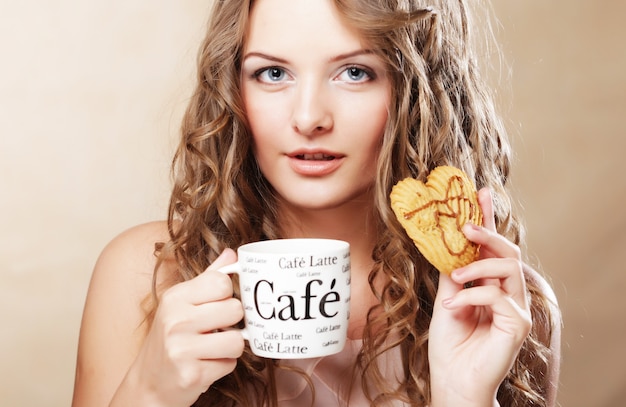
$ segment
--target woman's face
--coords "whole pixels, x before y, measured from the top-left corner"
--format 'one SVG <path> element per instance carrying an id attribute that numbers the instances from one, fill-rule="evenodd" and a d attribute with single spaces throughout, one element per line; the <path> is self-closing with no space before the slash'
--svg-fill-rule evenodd
<path id="1" fill-rule="evenodd" d="M 253 136 L 254 152 L 261 171 L 280 196 L 283 204 L 309 209 L 329 209 L 358 200 L 371 201 L 370 195 L 376 171 L 376 162 L 387 118 L 390 99 L 390 82 L 386 74 L 386 65 L 372 51 L 355 30 L 344 24 L 331 0 L 257 0 L 252 7 L 247 41 L 244 45 L 242 72 L 242 88 L 244 104 Z"/>

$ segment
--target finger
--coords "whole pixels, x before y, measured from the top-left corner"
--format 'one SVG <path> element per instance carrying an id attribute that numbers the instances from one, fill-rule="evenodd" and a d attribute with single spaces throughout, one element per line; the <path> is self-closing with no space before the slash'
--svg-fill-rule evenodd
<path id="1" fill-rule="evenodd" d="M 481 246 L 480 251 L 482 257 L 509 257 L 521 260 L 521 252 L 518 246 L 513 243 L 499 234 L 494 230 L 476 225 L 470 224 L 464 225 L 462 230 L 467 239 Z"/>
<path id="2" fill-rule="evenodd" d="M 492 231 L 496 232 L 495 215 L 492 194 L 490 188 L 484 187 L 479 190 L 477 196 L 479 204 L 483 213 L 483 223 L 484 227 Z"/>
<path id="3" fill-rule="evenodd" d="M 175 385 L 180 389 L 185 391 L 194 393 L 193 399 L 197 399 L 200 394 L 206 392 L 211 385 L 216 381 L 230 373 L 235 369 L 237 362 L 237 358 L 223 358 L 221 359 L 196 359 L 191 363 L 180 366 L 177 370 L 177 374 L 175 378 Z M 189 403 L 184 404 L 188 405 L 194 401 L 190 401 Z"/>
<path id="4" fill-rule="evenodd" d="M 441 273 L 439 277 L 439 281 L 437 293 L 435 301 L 435 306 L 437 306 L 443 301 L 454 296 L 463 289 L 463 285 L 456 282 L 449 276 L 445 274 Z"/>
<path id="5" fill-rule="evenodd" d="M 245 346 L 244 338 L 239 330 L 228 330 L 209 334 L 213 340 L 210 347 L 206 347 L 202 357 L 204 359 L 225 359 L 223 358 L 234 359 L 239 358 L 243 353 Z"/>
<path id="6" fill-rule="evenodd" d="M 243 307 L 240 301 L 234 298 L 228 298 L 230 299 L 206 303 L 193 307 L 193 317 L 195 321 L 194 327 L 194 331 L 198 333 L 204 333 L 232 327 L 242 320 L 244 315 Z"/>
<path id="7" fill-rule="evenodd" d="M 237 259 L 236 253 L 230 249 L 226 249 L 203 273 L 192 279 L 177 284 L 173 286 L 164 293 L 162 301 L 184 302 L 196 305 L 229 298 L 233 295 L 232 279 L 227 275 L 214 270 L 229 264 L 234 263 Z"/>
<path id="8" fill-rule="evenodd" d="M 244 350 L 245 345 L 243 337 L 240 331 L 234 330 L 220 332 L 208 333 L 201 335 L 197 335 L 189 338 L 184 345 L 184 352 L 188 353 L 187 357 L 192 357 L 195 359 L 207 360 L 220 359 L 235 359 L 240 357 Z"/>
<path id="9" fill-rule="evenodd" d="M 223 267 L 237 262 L 237 253 L 231 249 L 226 248 L 205 271 L 196 278 L 197 282 L 202 283 L 209 293 L 208 301 L 220 300 L 229 298 L 233 296 L 233 289 L 232 280 L 230 276 L 217 270 Z M 207 302 L 207 297 L 205 297 L 204 302 L 202 298 L 197 303 Z"/>
<path id="10" fill-rule="evenodd" d="M 162 296 L 161 302 L 165 307 L 165 304 L 188 304 L 197 305 L 229 298 L 233 296 L 233 286 L 229 276 L 215 271 L 205 271 L 202 275 L 195 278 L 175 285 L 166 290 Z"/>
<path id="11" fill-rule="evenodd" d="M 527 305 L 526 286 L 523 271 L 520 248 L 516 245 L 496 232 L 484 227 L 469 224 L 464 226 L 463 230 L 467 238 L 481 246 L 480 251 L 482 260 L 475 262 L 456 271 L 456 276 L 464 275 L 469 269 L 470 273 L 461 278 L 466 282 L 478 280 L 487 280 L 491 278 L 499 279 L 504 291 L 512 296 L 519 305 L 525 308 Z M 499 259 L 501 261 L 493 261 Z"/>
<path id="12" fill-rule="evenodd" d="M 498 329 L 521 340 L 526 337 L 532 325 L 531 317 L 529 311 L 520 307 L 514 300 L 497 287 L 492 285 L 474 287 L 461 291 L 453 297 L 446 300 L 443 305 L 446 309 L 455 310 L 462 309 L 469 306 L 478 307 L 482 306 L 489 307 L 492 311 L 492 317 L 494 326 Z"/>
<path id="13" fill-rule="evenodd" d="M 474 286 L 495 284 L 502 289 L 503 292 L 511 296 L 517 302 L 519 306 L 525 309 L 527 308 L 526 284 L 524 278 L 522 265 L 519 260 L 511 258 L 493 258 L 475 262 L 453 271 L 451 277 L 456 283 L 464 285 L 472 282 Z"/>
<path id="14" fill-rule="evenodd" d="M 244 340 L 241 332 L 232 330 L 227 331 L 197 335 L 181 335 L 170 340 L 167 347 L 167 354 L 170 359 L 181 365 L 189 361 L 198 360 L 225 359 L 239 358 L 243 352 L 244 346 Z"/>
<path id="15" fill-rule="evenodd" d="M 229 374 L 236 368 L 237 362 L 237 358 L 225 358 L 221 359 L 215 359 L 205 360 L 204 362 L 207 368 L 207 374 L 211 377 L 210 382 L 211 384 L 217 380 Z"/>
<path id="16" fill-rule="evenodd" d="M 236 368 L 237 362 L 237 358 L 226 358 L 222 359 L 201 360 L 201 362 L 203 369 L 203 378 L 204 388 L 202 392 L 205 392 L 214 382 L 231 373 Z"/>
<path id="17" fill-rule="evenodd" d="M 226 248 L 214 261 L 206 270 L 216 270 L 220 268 L 233 263 L 237 261 L 237 255 L 235 251 L 229 248 Z"/>

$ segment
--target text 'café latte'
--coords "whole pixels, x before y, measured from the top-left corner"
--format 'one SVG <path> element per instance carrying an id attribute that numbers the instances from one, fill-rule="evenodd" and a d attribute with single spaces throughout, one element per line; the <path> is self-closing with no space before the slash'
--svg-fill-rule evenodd
<path id="1" fill-rule="evenodd" d="M 324 239 L 282 239 L 251 243 L 240 247 L 238 251 L 239 261 L 233 265 L 224 267 L 219 271 L 239 274 L 241 298 L 244 308 L 245 327 L 241 332 L 249 342 L 252 351 L 259 356 L 274 358 L 304 358 L 324 356 L 340 352 L 346 343 L 350 298 L 350 259 L 349 244 L 343 241 Z"/>

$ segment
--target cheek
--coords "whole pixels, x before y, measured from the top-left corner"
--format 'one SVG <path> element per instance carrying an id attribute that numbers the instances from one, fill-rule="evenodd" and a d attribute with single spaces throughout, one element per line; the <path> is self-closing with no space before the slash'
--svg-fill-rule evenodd
<path id="1" fill-rule="evenodd" d="M 366 115 L 364 115 L 359 127 L 362 131 L 361 137 L 362 143 L 364 149 L 363 154 L 365 162 L 364 161 L 363 175 L 368 174 L 368 177 L 374 177 L 377 170 L 377 162 L 379 158 L 383 143 L 384 134 L 387 122 L 389 116 L 388 111 L 387 104 L 381 105 L 380 102 L 369 106 L 371 107 L 365 110 Z"/>
<path id="2" fill-rule="evenodd" d="M 389 115 L 387 105 L 378 105 L 377 108 L 366 110 L 366 114 L 362 123 L 361 127 L 365 133 L 364 136 L 366 136 L 373 154 L 378 153 L 381 147 L 384 133 Z"/>
<path id="3" fill-rule="evenodd" d="M 253 143 L 261 145 L 273 142 L 288 123 L 288 119 L 285 115 L 286 110 L 279 100 L 266 98 L 262 99 L 252 97 L 245 101 L 244 104 L 248 121 L 253 138 Z"/>
<path id="4" fill-rule="evenodd" d="M 361 129 L 362 132 L 366 132 L 370 137 L 382 137 L 388 118 L 388 112 L 390 101 L 390 95 L 386 87 L 378 91 L 370 93 L 365 97 L 361 96 L 353 99 L 348 103 L 344 104 L 346 113 L 352 116 L 351 122 L 355 128 Z"/>

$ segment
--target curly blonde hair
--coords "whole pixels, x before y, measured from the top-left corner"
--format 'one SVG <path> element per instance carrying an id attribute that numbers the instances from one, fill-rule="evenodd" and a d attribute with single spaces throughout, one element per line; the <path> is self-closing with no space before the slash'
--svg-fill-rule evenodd
<path id="1" fill-rule="evenodd" d="M 398 224 L 389 206 L 388 196 L 394 183 L 407 176 L 423 179 L 437 165 L 451 165 L 461 168 L 475 181 L 478 188 L 488 186 L 493 191 L 497 230 L 517 244 L 521 239 L 521 227 L 512 213 L 512 204 L 505 188 L 510 171 L 510 151 L 503 126 L 495 111 L 491 95 L 479 74 L 470 21 L 469 2 L 441 0 L 333 0 L 347 23 L 355 28 L 387 64 L 392 87 L 392 100 L 380 154 L 374 195 L 379 234 L 372 256 L 375 262 L 370 275 L 370 286 L 381 303 L 370 310 L 361 348 L 355 364 L 372 405 L 379 405 L 391 399 L 399 399 L 412 406 L 426 406 L 429 402 L 428 334 L 439 274 L 423 257 Z M 250 241 L 280 237 L 274 192 L 257 167 L 251 147 L 251 136 L 241 98 L 240 85 L 241 58 L 252 0 L 216 0 L 205 38 L 199 54 L 197 85 L 183 120 L 181 141 L 174 158 L 174 186 L 169 207 L 168 222 L 171 240 L 158 246 L 159 266 L 167 259 L 176 259 L 177 281 L 191 279 L 203 271 L 227 247 L 235 248 Z M 499 389 L 498 399 L 503 406 L 545 405 L 545 396 L 551 320 L 549 304 L 533 280 L 528 282 L 534 324 L 512 370 Z M 277 406 L 275 374 L 277 362 L 257 357 L 247 348 L 233 373 L 220 379 L 193 406 L 224 405 Z M 391 388 L 378 366 L 377 357 L 393 346 L 400 346 L 405 374 L 399 386 Z M 373 283 L 378 276 L 384 276 L 385 286 L 377 293 Z"/>

